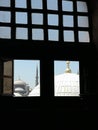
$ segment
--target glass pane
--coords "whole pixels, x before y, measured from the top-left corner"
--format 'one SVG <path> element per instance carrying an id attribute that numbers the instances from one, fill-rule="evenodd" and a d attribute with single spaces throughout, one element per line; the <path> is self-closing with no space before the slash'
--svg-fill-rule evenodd
<path id="1" fill-rule="evenodd" d="M 57 96 L 79 96 L 80 94 L 80 82 L 79 67 L 79 62 L 77 61 L 54 61 L 54 95 Z"/>
<path id="2" fill-rule="evenodd" d="M 27 24 L 27 13 L 20 12 L 16 12 L 16 23 L 21 24 Z"/>
<path id="3" fill-rule="evenodd" d="M 89 27 L 88 18 L 87 16 L 78 16 L 78 26 L 81 27 Z"/>
<path id="4" fill-rule="evenodd" d="M 62 10 L 65 11 L 72 12 L 73 10 L 73 2 L 65 0 L 62 0 Z"/>
<path id="5" fill-rule="evenodd" d="M 74 23 L 73 25 L 73 16 L 71 16 L 63 15 L 63 26 L 68 27 L 73 27 Z"/>
<path id="6" fill-rule="evenodd" d="M 77 11 L 80 12 L 88 12 L 87 6 L 86 2 L 77 1 Z"/>
<path id="7" fill-rule="evenodd" d="M 48 25 L 53 25 L 58 26 L 58 15 L 52 14 L 48 14 Z"/>
<path id="8" fill-rule="evenodd" d="M 56 30 L 48 29 L 48 40 L 54 41 L 58 41 L 59 39 L 58 34 L 59 36 L 58 31 L 59 30 Z"/>
<path id="9" fill-rule="evenodd" d="M 80 31 L 78 32 L 79 38 L 79 42 L 90 42 L 89 32 L 85 31 Z"/>
<path id="10" fill-rule="evenodd" d="M 16 28 L 16 39 L 28 39 L 28 32 L 27 28 Z"/>
<path id="11" fill-rule="evenodd" d="M 21 97 L 28 96 L 40 96 L 40 64 L 39 60 L 14 60 L 14 87 L 13 85 L 14 89 L 14 93 L 13 93 L 15 97 L 18 96 L 23 96 Z"/>
<path id="12" fill-rule="evenodd" d="M 52 10 L 58 10 L 58 1 L 56 0 L 47 0 L 47 9 Z"/>
<path id="13" fill-rule="evenodd" d="M 4 87 L 3 85 L 3 94 L 10 95 L 12 95 L 12 78 L 4 78 L 3 83 Z"/>
<path id="14" fill-rule="evenodd" d="M 4 62 L 4 76 L 12 76 L 12 61 L 6 61 L 8 62 Z"/>
<path id="15" fill-rule="evenodd" d="M 43 8 L 42 1 L 43 0 L 31 0 L 31 5 L 32 9 L 42 9 Z"/>
<path id="16" fill-rule="evenodd" d="M 0 11 L 0 22 L 10 23 L 11 21 L 11 13 L 7 11 Z"/>
<path id="17" fill-rule="evenodd" d="M 0 27 L 0 38 L 9 38 L 7 39 L 11 38 L 11 28 L 9 27 Z"/>
<path id="18" fill-rule="evenodd" d="M 72 31 L 64 31 L 64 41 L 74 42 L 74 32 Z"/>
<path id="19" fill-rule="evenodd" d="M 10 0 L 0 0 L 0 6 L 6 7 L 10 7 Z"/>
<path id="20" fill-rule="evenodd" d="M 43 23 L 43 14 L 39 13 L 32 13 L 32 24 L 37 24 L 42 25 Z"/>
<path id="21" fill-rule="evenodd" d="M 32 39 L 35 40 L 44 40 L 44 34 L 43 29 L 32 29 Z"/>
<path id="22" fill-rule="evenodd" d="M 26 8 L 27 7 L 26 2 L 26 0 L 15 0 L 15 7 L 24 8 Z"/>
<path id="23" fill-rule="evenodd" d="M 4 78 L 3 79 L 3 94 L 12 95 L 12 80 L 13 70 L 12 72 L 13 68 L 13 64 L 12 66 L 13 62 L 11 61 L 5 61 L 4 63 L 3 74 Z"/>

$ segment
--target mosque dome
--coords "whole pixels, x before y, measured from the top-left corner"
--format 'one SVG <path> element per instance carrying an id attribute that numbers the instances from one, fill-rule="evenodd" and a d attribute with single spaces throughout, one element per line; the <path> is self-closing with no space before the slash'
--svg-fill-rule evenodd
<path id="1" fill-rule="evenodd" d="M 20 87 L 16 87 L 18 88 L 15 88 L 15 92 L 20 92 L 24 91 L 24 89 Z"/>
<path id="2" fill-rule="evenodd" d="M 20 78 L 18 81 L 17 79 L 14 83 L 14 95 L 17 96 L 27 96 L 29 93 L 29 88 L 28 84 L 25 84 L 27 83 L 22 80 Z"/>
<path id="3" fill-rule="evenodd" d="M 55 76 L 55 96 L 79 96 L 79 75 L 74 73 L 65 73 Z"/>
<path id="4" fill-rule="evenodd" d="M 30 92 L 28 96 L 40 96 L 40 84 L 39 84 L 34 88 L 33 88 L 31 92 Z"/>
<path id="5" fill-rule="evenodd" d="M 23 81 L 19 79 L 20 80 L 17 80 L 13 83 L 16 85 L 20 85 L 18 86 L 22 85 L 26 85 L 26 82 Z"/>

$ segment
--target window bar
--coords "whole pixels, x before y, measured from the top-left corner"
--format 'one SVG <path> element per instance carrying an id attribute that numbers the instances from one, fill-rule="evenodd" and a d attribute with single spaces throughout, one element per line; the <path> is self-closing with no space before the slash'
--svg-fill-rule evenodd
<path id="1" fill-rule="evenodd" d="M 62 9 L 62 0 L 60 1 L 58 0 L 58 4 L 59 16 L 59 42 L 61 45 L 64 40 L 63 31 L 63 20 L 62 16 L 63 18 Z"/>
<path id="2" fill-rule="evenodd" d="M 12 40 L 16 38 L 16 33 L 15 20 L 15 1 L 13 0 L 11 0 L 11 38 Z"/>
<path id="3" fill-rule="evenodd" d="M 76 2 L 78 1 L 73 1 L 73 5 L 74 15 L 74 35 L 75 43 L 77 44 L 79 42 L 78 37 L 78 28 L 77 15 L 77 3 Z"/>
<path id="4" fill-rule="evenodd" d="M 44 30 L 44 41 L 46 41 L 47 43 L 48 39 L 48 31 L 47 27 L 48 23 L 47 16 L 47 4 L 46 0 L 43 0 L 43 11 L 44 13 L 43 18 Z"/>
<path id="5" fill-rule="evenodd" d="M 93 37 L 92 29 L 93 31 L 92 24 L 93 26 L 92 22 L 92 19 L 90 11 L 90 7 L 89 9 L 90 5 L 89 7 L 89 2 L 87 2 L 88 13 L 88 17 L 89 27 L 89 33 L 90 43 L 93 44 L 93 38 L 92 35 Z"/>
<path id="6" fill-rule="evenodd" d="M 12 60 L 12 95 L 13 97 L 14 89 L 14 60 Z"/>
<path id="7" fill-rule="evenodd" d="M 31 40 L 32 40 L 32 27 L 31 29 L 32 24 L 30 23 L 32 23 L 31 16 L 31 0 L 27 0 L 27 7 L 28 11 L 27 9 L 28 15 L 28 39 Z"/>

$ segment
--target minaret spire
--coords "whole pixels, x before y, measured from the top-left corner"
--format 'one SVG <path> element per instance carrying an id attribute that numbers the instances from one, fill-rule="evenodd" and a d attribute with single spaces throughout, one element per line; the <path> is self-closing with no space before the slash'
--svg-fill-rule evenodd
<path id="1" fill-rule="evenodd" d="M 35 82 L 35 86 L 39 85 L 38 84 L 38 66 L 36 66 L 36 73 Z"/>
<path id="2" fill-rule="evenodd" d="M 66 68 L 65 72 L 67 73 L 71 73 L 70 65 L 70 61 L 66 61 Z"/>

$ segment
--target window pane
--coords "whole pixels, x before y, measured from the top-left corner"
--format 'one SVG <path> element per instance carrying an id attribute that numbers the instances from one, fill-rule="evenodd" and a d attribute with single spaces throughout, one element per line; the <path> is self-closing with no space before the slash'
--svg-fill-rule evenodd
<path id="1" fill-rule="evenodd" d="M 15 7 L 24 8 L 26 8 L 27 4 L 26 6 L 26 0 L 15 0 Z"/>
<path id="2" fill-rule="evenodd" d="M 78 26 L 81 27 L 89 27 L 88 18 L 87 16 L 78 16 Z"/>
<path id="3" fill-rule="evenodd" d="M 80 12 L 88 12 L 87 6 L 86 2 L 77 1 L 77 11 Z"/>
<path id="4" fill-rule="evenodd" d="M 74 32 L 72 31 L 64 31 L 64 41 L 74 42 Z"/>
<path id="5" fill-rule="evenodd" d="M 3 81 L 3 94 L 10 95 L 12 95 L 12 78 L 4 78 Z"/>
<path id="6" fill-rule="evenodd" d="M 58 30 L 56 30 L 48 29 L 48 40 L 54 41 L 58 41 L 59 39 L 58 37 L 59 33 L 58 35 Z"/>
<path id="7" fill-rule="evenodd" d="M 28 39 L 28 32 L 27 28 L 16 28 L 16 39 Z"/>
<path id="8" fill-rule="evenodd" d="M 73 16 L 71 16 L 63 15 L 63 26 L 72 27 L 73 27 Z"/>
<path id="9" fill-rule="evenodd" d="M 44 40 L 44 34 L 43 29 L 32 29 L 32 39 L 35 40 Z"/>
<path id="10" fill-rule="evenodd" d="M 0 22 L 10 23 L 11 21 L 11 13 L 7 11 L 0 11 Z"/>
<path id="11" fill-rule="evenodd" d="M 73 2 L 65 0 L 62 0 L 62 10 L 65 11 L 72 12 L 73 10 Z"/>
<path id="12" fill-rule="evenodd" d="M 42 25 L 43 23 L 43 14 L 37 13 L 32 13 L 32 24 L 37 24 Z"/>
<path id="13" fill-rule="evenodd" d="M 6 7 L 10 7 L 10 0 L 0 0 L 0 6 Z"/>
<path id="14" fill-rule="evenodd" d="M 57 26 L 58 24 L 58 15 L 50 14 L 48 14 L 48 25 L 53 25 Z"/>
<path id="15" fill-rule="evenodd" d="M 7 39 L 11 38 L 11 28 L 9 27 L 0 27 L 0 38 L 9 38 Z"/>
<path id="16" fill-rule="evenodd" d="M 11 95 L 12 95 L 12 80 L 13 70 L 12 72 L 13 68 L 13 62 L 10 60 L 4 62 L 3 73 L 3 94 L 6 95 L 4 94 Z"/>
<path id="17" fill-rule="evenodd" d="M 4 62 L 4 76 L 12 76 L 12 61 L 6 61 L 8 62 Z"/>
<path id="18" fill-rule="evenodd" d="M 21 24 L 27 24 L 27 13 L 17 12 L 16 13 L 16 23 Z"/>
<path id="19" fill-rule="evenodd" d="M 89 33 L 90 32 L 84 31 L 80 31 L 78 32 L 79 38 L 79 42 L 90 42 Z"/>
<path id="20" fill-rule="evenodd" d="M 54 61 L 54 95 L 57 96 L 79 96 L 80 94 L 80 85 L 79 70 L 79 62 L 77 61 Z"/>
<path id="21" fill-rule="evenodd" d="M 13 85 L 14 89 L 14 93 L 13 93 L 15 97 L 18 96 L 23 96 L 21 97 L 28 96 L 40 96 L 40 64 L 39 60 L 14 60 L 14 87 Z"/>
<path id="22" fill-rule="evenodd" d="M 56 0 L 47 0 L 47 9 L 52 10 L 58 10 L 58 1 Z"/>
<path id="23" fill-rule="evenodd" d="M 42 0 L 31 0 L 31 5 L 32 9 L 42 9 L 43 8 L 42 4 Z"/>

